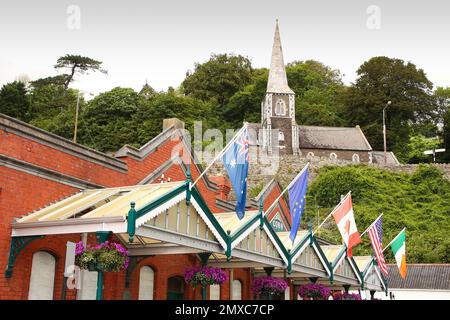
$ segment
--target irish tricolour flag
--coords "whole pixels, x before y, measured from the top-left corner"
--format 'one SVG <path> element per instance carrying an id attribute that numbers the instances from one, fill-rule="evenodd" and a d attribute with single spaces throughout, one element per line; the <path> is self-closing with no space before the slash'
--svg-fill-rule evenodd
<path id="1" fill-rule="evenodd" d="M 392 242 L 391 244 L 391 248 L 395 257 L 397 265 L 399 269 L 400 274 L 404 279 L 406 276 L 407 269 L 406 264 L 406 249 L 405 251 L 406 234 L 405 229 L 403 229 Z"/>

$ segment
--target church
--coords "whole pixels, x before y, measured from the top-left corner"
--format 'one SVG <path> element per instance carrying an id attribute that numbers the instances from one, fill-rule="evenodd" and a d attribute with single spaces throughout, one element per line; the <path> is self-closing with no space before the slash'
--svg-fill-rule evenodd
<path id="1" fill-rule="evenodd" d="M 281 155 L 295 155 L 309 159 L 326 159 L 332 162 L 340 161 L 356 163 L 379 163 L 384 164 L 383 152 L 374 151 L 359 126 L 351 127 L 340 127 L 310 126 L 297 124 L 295 116 L 296 112 L 295 93 L 289 86 L 286 73 L 279 28 L 277 20 L 272 51 L 269 75 L 265 97 L 261 103 L 261 123 L 252 123 L 248 125 L 256 135 L 255 143 L 270 155 L 277 153 Z M 388 152 L 388 164 L 398 164 L 398 161 L 393 153 Z"/>

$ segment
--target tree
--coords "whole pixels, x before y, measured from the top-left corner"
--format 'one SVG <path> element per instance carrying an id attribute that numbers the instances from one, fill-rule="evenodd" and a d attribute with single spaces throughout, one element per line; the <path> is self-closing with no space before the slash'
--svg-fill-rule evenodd
<path id="1" fill-rule="evenodd" d="M 0 91 L 0 112 L 12 117 L 19 119 L 23 121 L 27 121 L 29 117 L 29 109 L 30 105 L 25 84 L 23 82 L 15 81 L 14 82 L 3 85 Z"/>
<path id="2" fill-rule="evenodd" d="M 201 64 L 196 62 L 194 72 L 188 72 L 181 86 L 186 94 L 194 98 L 206 101 L 214 101 L 220 106 L 226 105 L 231 96 L 251 83 L 252 77 L 252 67 L 249 59 L 240 55 L 226 54 L 212 54 L 210 60 Z M 220 111 L 220 107 L 216 110 Z"/>
<path id="3" fill-rule="evenodd" d="M 80 142 L 100 151 L 114 151 L 126 144 L 130 144 L 135 146 L 139 146 L 137 142 L 137 124 L 133 117 L 144 104 L 145 99 L 131 88 L 126 88 L 116 87 L 110 91 L 100 94 L 90 101 L 81 114 L 81 118 L 79 130 L 80 136 Z"/>
<path id="4" fill-rule="evenodd" d="M 345 89 L 345 87 L 342 81 L 340 71 L 329 67 L 320 62 L 313 60 L 307 60 L 305 61 L 295 61 L 288 64 L 286 69 L 290 88 L 296 93 L 296 118 L 299 123 L 305 125 L 341 126 L 345 123 L 341 117 L 343 109 L 342 95 Z"/>
<path id="5" fill-rule="evenodd" d="M 68 54 L 58 59 L 54 69 L 68 69 L 70 73 L 61 76 L 65 77 L 64 82 L 64 87 L 67 89 L 70 83 L 74 77 L 76 73 L 83 74 L 87 73 L 90 71 L 99 71 L 103 73 L 107 73 L 107 71 L 101 68 L 102 62 L 84 56 Z"/>
<path id="6" fill-rule="evenodd" d="M 396 152 L 399 159 L 405 160 L 408 151 L 406 147 L 408 142 L 411 125 L 424 122 L 429 120 L 435 107 L 431 92 L 433 85 L 427 78 L 423 70 L 418 68 L 410 62 L 406 63 L 402 60 L 385 57 L 374 57 L 361 65 L 357 71 L 358 77 L 356 81 L 346 92 L 344 117 L 348 120 L 348 124 L 352 126 L 359 124 L 362 128 L 373 148 L 380 151 L 383 147 L 382 120 L 382 111 L 388 101 L 392 101 L 387 113 L 387 126 L 388 148 Z"/>

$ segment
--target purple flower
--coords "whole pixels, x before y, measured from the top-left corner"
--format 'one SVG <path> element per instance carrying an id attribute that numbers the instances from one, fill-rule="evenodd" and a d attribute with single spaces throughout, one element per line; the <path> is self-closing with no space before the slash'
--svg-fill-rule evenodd
<path id="1" fill-rule="evenodd" d="M 355 293 L 347 293 L 337 292 L 333 294 L 333 300 L 362 300 L 360 295 Z"/>
<path id="2" fill-rule="evenodd" d="M 219 268 L 210 267 L 206 266 L 198 267 L 186 268 L 184 277 L 185 281 L 195 287 L 198 283 L 203 286 L 215 284 L 223 284 L 228 278 L 227 274 L 223 270 Z"/>
<path id="3" fill-rule="evenodd" d="M 82 254 L 84 252 L 84 248 L 85 249 L 82 241 L 80 241 L 76 243 L 75 254 L 78 255 Z"/>
<path id="4" fill-rule="evenodd" d="M 282 279 L 281 279 L 268 276 L 266 277 L 260 277 L 253 279 L 253 283 L 251 288 L 254 293 L 259 294 L 263 293 L 278 294 L 284 292 L 288 286 L 286 282 Z"/>
<path id="5" fill-rule="evenodd" d="M 298 290 L 298 294 L 303 298 L 311 298 L 328 299 L 329 296 L 331 292 L 331 289 L 321 284 L 311 283 L 308 284 L 300 286 Z"/>

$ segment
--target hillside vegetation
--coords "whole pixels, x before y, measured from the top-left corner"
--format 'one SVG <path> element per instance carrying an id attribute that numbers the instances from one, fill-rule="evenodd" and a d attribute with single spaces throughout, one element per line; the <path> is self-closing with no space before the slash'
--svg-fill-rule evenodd
<path id="1" fill-rule="evenodd" d="M 440 170 L 423 164 L 412 174 L 398 173 L 362 165 L 357 166 L 335 167 L 330 166 L 321 168 L 317 179 L 310 185 L 308 195 L 308 210 L 303 221 L 307 221 L 310 217 L 314 222 L 314 228 L 317 224 L 317 204 L 320 208 L 320 220 L 321 222 L 339 201 L 340 197 L 351 190 L 356 223 L 361 234 L 376 218 L 379 214 L 383 212 L 383 243 L 385 247 L 403 227 L 407 227 L 407 261 L 411 263 L 450 263 L 450 238 L 448 234 L 450 230 L 450 181 L 444 178 Z M 324 238 L 340 242 L 341 240 L 334 222 L 331 217 L 321 230 L 319 235 Z M 354 250 L 355 254 L 372 254 L 367 233 L 363 238 L 363 243 Z M 395 261 L 389 248 L 385 254 L 387 261 L 392 263 Z"/>

